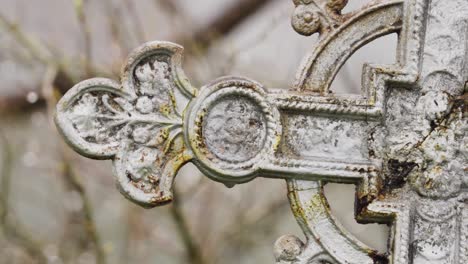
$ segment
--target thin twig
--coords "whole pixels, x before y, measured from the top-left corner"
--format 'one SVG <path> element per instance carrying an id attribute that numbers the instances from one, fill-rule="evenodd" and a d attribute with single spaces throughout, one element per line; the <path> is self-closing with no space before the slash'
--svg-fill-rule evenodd
<path id="1" fill-rule="evenodd" d="M 181 12 L 175 0 L 155 0 L 154 3 L 157 6 L 155 7 L 160 7 L 169 14 L 173 16 L 176 15 L 181 15 Z"/>
<path id="2" fill-rule="evenodd" d="M 78 193 L 83 205 L 81 211 L 82 216 L 84 221 L 83 225 L 85 228 L 88 237 L 92 242 L 94 246 L 97 264 L 105 264 L 106 260 L 105 251 L 100 238 L 96 229 L 96 225 L 94 220 L 92 204 L 90 199 L 88 196 L 84 186 L 81 181 L 79 176 L 75 172 L 71 165 L 70 160 L 65 153 L 63 160 L 63 177 L 66 183 L 70 188 Z"/>
<path id="3" fill-rule="evenodd" d="M 2 178 L 1 179 L 2 183 L 0 187 L 1 187 L 0 198 L 0 223 L 4 224 L 6 222 L 6 218 L 8 213 L 8 205 L 9 201 L 8 200 L 10 191 L 10 187 L 12 164 L 13 160 L 12 155 L 12 151 L 7 139 L 2 131 L 0 131 L 0 147 L 3 149 L 2 153 L 1 174 Z"/>
<path id="4" fill-rule="evenodd" d="M 237 221 L 230 223 L 232 224 L 223 230 L 227 230 L 216 239 L 208 241 L 205 246 L 208 252 L 212 251 L 219 245 L 220 241 L 224 242 L 229 241 L 232 243 L 236 242 L 237 245 L 246 244 L 242 239 L 243 234 L 247 231 L 251 230 L 258 226 L 261 222 L 262 227 L 274 226 L 274 222 L 281 218 L 275 215 L 280 214 L 284 213 L 283 209 L 289 209 L 289 204 L 287 200 L 278 200 L 272 202 L 266 206 L 261 209 L 263 210 L 254 209 L 250 206 L 251 210 L 246 210 L 246 208 L 240 209 L 241 214 Z M 249 205 L 249 199 L 244 199 L 246 200 L 241 204 Z M 219 257 L 214 257 L 217 259 L 222 256 L 217 256 Z M 215 261 L 216 264 L 219 261 Z M 271 221 L 267 223 L 266 221 Z"/>
<path id="5" fill-rule="evenodd" d="M 126 204 L 125 209 L 125 213 L 126 219 L 124 227 L 122 228 L 123 230 L 122 249 L 119 254 L 119 263 L 123 264 L 127 264 L 130 263 L 130 258 L 131 254 L 130 253 L 132 244 L 131 243 L 131 235 L 133 227 L 134 221 L 133 213 L 135 213 L 132 204 Z"/>
<path id="6" fill-rule="evenodd" d="M 57 87 L 60 92 L 63 93 L 70 89 L 77 80 L 82 79 L 82 77 L 72 73 L 72 67 L 68 64 L 74 60 L 70 58 L 61 58 L 48 55 L 58 53 L 50 51 L 54 48 L 43 48 L 48 46 L 43 44 L 39 39 L 29 36 L 18 26 L 0 14 L 0 28 L 4 28 L 14 39 L 14 40 L 30 54 L 33 59 L 47 66 L 51 65 L 56 68 L 58 72 L 54 81 L 54 86 Z M 10 96 L 5 96 L 0 98 L 0 112 L 23 110 L 28 110 L 31 108 L 32 104 L 26 101 L 26 95 L 18 94 Z M 116 75 L 100 69 L 92 65 L 90 61 L 85 62 L 90 68 L 92 72 L 91 75 L 97 75 L 114 78 Z M 42 106 L 43 98 L 42 94 L 39 94 L 38 102 L 32 106 Z M 30 90 L 36 91 L 39 89 L 32 89 L 29 87 L 21 90 L 32 91 Z M 22 57 L 20 61 L 25 61 Z"/>
<path id="7" fill-rule="evenodd" d="M 13 217 L 12 212 L 9 211 L 9 199 L 11 184 L 11 179 L 13 158 L 13 154 L 10 146 L 2 131 L 0 131 L 0 147 L 3 149 L 2 154 L 3 159 L 2 162 L 1 177 L 0 206 L 0 229 L 8 240 L 13 243 L 24 249 L 31 258 L 35 260 L 40 264 L 46 264 L 48 261 L 42 250 L 40 243 L 33 239 L 33 238 L 19 222 Z"/>
<path id="8" fill-rule="evenodd" d="M 123 25 L 119 21 L 120 12 L 117 6 L 113 2 L 112 0 L 106 0 L 101 2 L 104 6 L 107 15 L 106 15 L 108 23 L 110 36 L 111 36 L 113 46 L 117 49 L 118 56 L 111 66 L 110 70 L 114 75 L 118 76 L 120 73 L 120 65 L 125 57 L 129 50 L 128 38 L 122 35 L 122 31 Z"/>
<path id="9" fill-rule="evenodd" d="M 178 40 L 179 43 L 188 48 L 188 51 L 194 52 L 196 54 L 208 49 L 215 41 L 233 31 L 240 24 L 273 0 L 238 0 L 233 4 L 222 12 L 214 19 L 212 21 L 189 37 L 185 36 Z"/>
<path id="10" fill-rule="evenodd" d="M 17 42 L 23 46 L 24 46 L 31 56 L 35 59 L 43 63 L 49 64 L 51 63 L 51 59 L 47 52 L 45 51 L 45 47 L 26 35 L 17 24 L 11 22 L 2 14 L 0 14 L 0 26 L 1 26 L 14 37 Z"/>
<path id="11" fill-rule="evenodd" d="M 178 199 L 174 199 L 170 208 L 170 212 L 175 222 L 180 236 L 185 246 L 187 253 L 187 260 L 194 264 L 202 264 L 206 263 L 203 258 L 201 249 L 191 234 L 188 225 L 187 221 L 182 211 L 181 205 Z M 174 194 L 176 194 L 176 190 L 174 187 Z"/>
<path id="12" fill-rule="evenodd" d="M 84 220 L 83 225 L 86 231 L 87 237 L 94 246 L 95 255 L 97 264 L 105 264 L 106 260 L 105 251 L 100 238 L 98 234 L 93 215 L 93 210 L 91 200 L 88 196 L 84 186 L 80 180 L 80 177 L 77 175 L 72 167 L 72 162 L 70 156 L 70 151 L 61 143 L 62 161 L 62 173 L 64 181 L 69 188 L 78 193 L 83 206 L 80 211 L 81 216 Z M 54 85 L 54 81 L 56 80 L 57 68 L 50 66 L 46 72 L 42 87 L 43 92 L 47 105 L 51 124 L 55 106 L 60 95 L 60 93 Z"/>
<path id="13" fill-rule="evenodd" d="M 140 19 L 139 19 L 137 10 L 135 4 L 138 3 L 133 0 L 125 0 L 125 4 L 128 11 L 128 14 L 130 17 L 134 26 L 133 29 L 136 35 L 136 37 L 139 43 L 138 45 L 141 45 L 146 39 L 145 33 L 144 31 L 144 27 Z"/>
<path id="14" fill-rule="evenodd" d="M 84 52 L 84 68 L 86 77 L 91 77 L 93 72 L 91 64 L 92 57 L 92 53 L 91 32 L 88 23 L 87 17 L 85 12 L 85 8 L 88 0 L 73 0 L 74 4 L 75 10 L 82 33 L 82 37 Z"/>
<path id="15" fill-rule="evenodd" d="M 156 0 L 153 2 L 155 6 L 158 11 L 167 15 L 169 19 L 170 25 L 173 29 L 171 32 L 173 36 L 184 36 L 187 32 L 191 32 L 193 30 L 189 27 L 187 31 L 187 25 L 192 25 L 194 24 L 190 16 L 187 16 L 183 10 L 178 5 L 177 1 L 171 0 Z"/>
<path id="16" fill-rule="evenodd" d="M 62 58 L 55 56 L 51 56 L 59 53 L 58 50 L 50 45 L 47 45 L 39 39 L 28 35 L 22 30 L 20 26 L 10 21 L 0 13 L 0 27 L 3 27 L 14 39 L 17 43 L 21 46 L 36 60 L 46 66 L 52 65 L 57 68 L 61 75 L 66 75 L 68 79 L 73 80 L 79 79 L 77 76 L 73 75 L 71 71 L 69 71 L 67 62 L 74 60 L 70 58 Z M 91 69 L 94 73 L 100 72 L 100 70 L 92 66 L 89 60 L 85 62 L 90 65 Z M 60 87 L 62 91 L 63 87 Z M 72 87 L 67 87 L 68 89 Z"/>
<path id="17" fill-rule="evenodd" d="M 187 52 L 200 56 L 215 40 L 231 31 L 243 21 L 271 0 L 240 0 L 235 4 L 228 8 L 206 26 L 196 32 L 192 37 L 184 36 L 177 38 L 177 43 L 186 44 L 187 48 Z M 58 69 L 62 80 L 72 80 L 67 82 L 60 82 L 65 86 L 57 83 L 59 91 L 64 92 L 71 88 L 71 84 L 84 77 L 71 73 L 71 67 L 67 63 L 75 60 L 68 58 L 57 58 L 48 54 L 53 54 L 42 42 L 27 35 L 16 25 L 0 14 L 0 27 L 3 26 L 14 38 L 23 47 L 36 59 L 45 65 L 55 65 Z M 96 68 L 91 61 L 91 36 L 89 27 L 84 10 L 84 0 L 74 0 L 77 13 L 82 31 L 85 45 L 85 58 L 82 60 L 85 68 L 86 78 L 95 75 L 114 78 L 118 75 L 119 70 L 104 70 Z M 118 45 L 122 58 L 130 49 L 128 33 L 116 19 L 123 15 L 118 8 L 110 4 L 109 0 L 102 2 L 114 7 L 109 9 L 112 13 L 109 17 L 112 35 L 114 40 Z M 24 109 L 20 105 L 23 105 L 26 110 L 31 105 L 24 100 L 25 104 L 18 104 L 16 98 L 13 99 L 13 103 L 9 103 L 10 98 L 0 100 L 0 107 L 4 105 L 8 107 L 2 109 Z M 158 2 L 172 12 L 176 12 L 183 17 L 177 5 L 171 0 L 159 0 Z M 20 107 L 9 108 L 10 105 L 20 106 Z M 126 33 L 122 35 L 121 30 Z"/>
<path id="18" fill-rule="evenodd" d="M 236 49 L 232 49 L 226 60 L 228 62 L 227 67 L 223 70 L 222 74 L 224 75 L 231 71 L 232 69 L 237 63 L 238 58 L 241 53 L 246 52 L 254 48 L 259 46 L 261 44 L 269 37 L 271 33 L 276 27 L 280 25 L 283 20 L 282 19 L 283 14 L 280 14 L 272 19 L 272 20 L 266 27 L 261 30 L 259 34 L 240 47 Z"/>
<path id="19" fill-rule="evenodd" d="M 120 59 L 123 59 L 132 48 L 132 44 L 130 42 L 130 38 L 131 40 L 130 34 L 125 25 L 119 18 L 124 17 L 121 8 L 113 3 L 112 0 L 106 0 L 101 2 L 105 5 L 106 10 L 108 10 L 108 19 L 110 28 L 111 36 L 120 49 L 122 55 Z"/>

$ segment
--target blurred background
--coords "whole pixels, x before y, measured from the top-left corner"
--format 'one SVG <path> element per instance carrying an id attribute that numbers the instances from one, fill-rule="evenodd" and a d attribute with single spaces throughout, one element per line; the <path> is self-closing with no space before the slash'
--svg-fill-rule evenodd
<path id="1" fill-rule="evenodd" d="M 286 195 L 286 186 L 283 180 L 261 179 L 229 189 L 223 185 L 209 180 L 190 164 L 183 168 L 176 181 L 176 201 L 170 205 L 147 210 L 130 203 L 115 189 L 109 161 L 95 161 L 79 157 L 64 144 L 51 121 L 56 99 L 75 83 L 90 77 L 100 76 L 118 79 L 120 67 L 130 51 L 145 42 L 152 40 L 169 40 L 186 46 L 184 68 L 193 85 L 199 87 L 222 75 L 239 75 L 254 79 L 271 88 L 289 88 L 302 58 L 313 49 L 318 36 L 303 37 L 293 31 L 289 17 L 295 5 L 288 0 L 42 0 L 0 0 L 0 131 L 0 264 L 29 263 L 77 263 L 81 264 L 126 263 L 274 263 L 273 244 L 281 235 L 292 234 L 304 238 L 292 214 Z M 380 251 L 386 251 L 388 226 L 374 224 L 360 225 L 353 219 L 354 185 L 327 184 L 326 191 L 333 213 L 342 224 L 363 242 Z M 394 63 L 398 36 L 392 35 L 374 41 L 352 56 L 340 72 L 331 89 L 337 93 L 360 93 L 361 70 L 363 62 Z M 368 1 L 352 0 L 344 11 L 353 11 Z"/>

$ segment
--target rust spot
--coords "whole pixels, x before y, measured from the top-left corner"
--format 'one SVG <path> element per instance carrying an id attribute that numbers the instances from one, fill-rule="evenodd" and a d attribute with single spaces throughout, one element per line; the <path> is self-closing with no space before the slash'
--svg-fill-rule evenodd
<path id="1" fill-rule="evenodd" d="M 394 159 L 390 159 L 387 164 L 388 172 L 384 180 L 383 185 L 383 189 L 384 193 L 387 193 L 394 189 L 403 187 L 407 181 L 407 177 L 412 170 L 418 165 L 413 162 L 401 162 Z"/>
<path id="2" fill-rule="evenodd" d="M 453 105 L 452 109 L 460 109 L 460 111 L 464 114 L 466 114 L 468 111 L 468 93 L 465 92 L 464 94 L 458 97 L 453 100 Z"/>
<path id="3" fill-rule="evenodd" d="M 375 198 L 368 195 L 364 196 L 360 196 L 359 193 L 356 193 L 355 206 L 355 212 L 356 216 L 363 215 L 367 213 L 367 207 L 374 199 Z M 365 221 L 364 218 L 360 217 L 359 218 L 359 222 Z"/>
<path id="4" fill-rule="evenodd" d="M 388 256 L 387 254 L 383 254 L 378 252 L 374 250 L 368 252 L 369 257 L 373 258 L 374 264 L 387 264 L 389 263 Z"/>

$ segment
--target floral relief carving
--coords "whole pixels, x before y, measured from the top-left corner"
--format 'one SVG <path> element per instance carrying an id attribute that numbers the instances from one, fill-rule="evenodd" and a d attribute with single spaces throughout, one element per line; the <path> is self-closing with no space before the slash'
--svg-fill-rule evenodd
<path id="1" fill-rule="evenodd" d="M 135 71 L 136 80 L 137 80 L 139 84 L 139 88 L 138 90 L 140 94 L 150 96 L 154 96 L 151 101 L 155 104 L 165 104 L 171 103 L 170 98 L 172 93 L 172 89 L 170 81 L 170 69 L 168 64 L 164 61 L 154 60 L 155 61 L 150 61 L 138 66 Z M 140 105 L 144 107 L 144 105 L 150 106 L 147 104 L 143 104 L 145 102 L 149 103 L 148 97 L 143 97 L 139 100 L 146 98 L 144 102 L 142 101 Z M 146 111 L 144 112 L 151 110 L 143 108 L 141 110 Z M 139 106 L 137 103 L 137 107 Z"/>
<path id="2" fill-rule="evenodd" d="M 451 263 L 455 260 L 465 263 L 468 258 L 466 246 L 467 231 L 466 210 L 468 179 L 466 175 L 467 145 L 465 58 L 466 23 L 453 24 L 466 14 L 463 0 L 443 1 L 373 1 L 358 11 L 341 16 L 346 0 L 293 0 L 296 6 L 291 23 L 300 34 L 310 35 L 316 32 L 327 35 L 299 70 L 295 88 L 291 91 L 267 89 L 255 82 L 244 78 L 226 77 L 217 80 L 197 91 L 190 86 L 180 70 L 181 48 L 174 44 L 159 42 L 147 44 L 132 54 L 123 71 L 122 85 L 106 79 L 93 79 L 80 83 L 67 93 L 57 106 L 57 125 L 67 140 L 77 151 L 86 156 L 101 159 L 112 159 L 117 180 L 122 191 L 127 197 L 144 206 L 152 206 L 169 202 L 172 198 L 171 186 L 178 169 L 189 160 L 210 178 L 230 186 L 250 181 L 257 177 L 283 178 L 287 180 L 289 197 L 294 214 L 306 236 L 306 244 L 293 235 L 279 238 L 275 250 L 277 263 Z M 388 252 L 378 252 L 364 245 L 343 229 L 332 216 L 323 188 L 327 182 L 356 184 L 356 217 L 357 221 L 392 223 Z M 325 89 L 333 80 L 335 73 L 359 47 L 376 38 L 396 31 L 400 37 L 398 60 L 394 65 L 366 65 L 363 70 L 363 95 L 338 96 Z M 443 28 L 457 28 L 463 30 L 454 35 Z M 450 15 L 456 6 L 459 16 Z"/>
<path id="3" fill-rule="evenodd" d="M 176 56 L 179 51 L 177 46 L 170 46 L 153 43 L 153 51 L 161 51 L 154 53 L 148 53 L 145 49 L 136 51 L 134 64 L 127 67 L 128 73 L 124 78 L 122 87 L 114 81 L 103 79 L 93 79 L 82 82 L 73 88 L 59 103 L 56 120 L 59 128 L 70 140 L 71 144 L 82 154 L 95 158 L 113 158 L 116 169 L 117 179 L 123 193 L 131 199 L 145 206 L 150 206 L 169 201 L 172 197 L 171 189 L 172 179 L 176 172 L 178 164 L 184 162 L 183 156 L 184 148 L 182 136 L 182 118 L 177 109 L 179 103 L 186 105 L 189 98 L 176 97 L 175 89 L 185 89 L 174 86 L 175 65 L 172 57 Z"/>

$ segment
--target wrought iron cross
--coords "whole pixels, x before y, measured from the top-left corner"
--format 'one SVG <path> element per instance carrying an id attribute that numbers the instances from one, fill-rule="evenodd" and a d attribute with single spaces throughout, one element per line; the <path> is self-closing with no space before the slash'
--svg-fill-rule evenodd
<path id="1" fill-rule="evenodd" d="M 277 263 L 468 263 L 468 183 L 467 166 L 468 152 L 466 95 L 468 76 L 468 0 L 375 0 L 354 13 L 340 14 L 347 0 L 293 0 L 296 6 L 292 19 L 294 29 L 305 36 L 320 32 L 320 41 L 314 51 L 304 59 L 291 90 L 268 90 L 255 81 L 233 77 L 221 78 L 199 89 L 192 87 L 181 69 L 182 47 L 168 42 L 150 42 L 134 51 L 123 68 L 121 84 L 107 79 L 92 79 L 79 83 L 62 98 L 57 107 L 56 123 L 68 143 L 82 155 L 97 159 L 112 159 L 118 186 L 127 198 L 145 207 L 151 207 L 169 202 L 173 199 L 171 188 L 178 169 L 187 162 L 192 162 L 209 177 L 230 186 L 250 181 L 256 177 L 283 178 L 287 180 L 291 207 L 307 238 L 306 243 L 293 236 L 281 237 L 275 245 Z M 362 222 L 384 222 L 392 225 L 388 253 L 380 254 L 362 244 L 338 224 L 331 215 L 322 188 L 327 181 L 356 184 L 356 218 Z M 329 87 L 340 68 L 355 51 L 372 40 L 391 33 L 398 33 L 399 38 L 397 63 L 393 65 L 363 65 L 362 96 L 339 96 L 332 93 Z"/>

